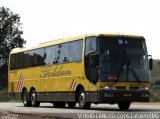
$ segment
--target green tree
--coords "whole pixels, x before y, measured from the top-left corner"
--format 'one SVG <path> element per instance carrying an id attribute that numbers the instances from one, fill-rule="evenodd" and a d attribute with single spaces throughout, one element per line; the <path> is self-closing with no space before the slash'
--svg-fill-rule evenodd
<path id="1" fill-rule="evenodd" d="M 21 36 L 23 33 L 21 25 L 22 25 L 20 21 L 20 17 L 19 15 L 12 12 L 9 8 L 1 7 L 0 8 L 0 71 L 4 71 L 2 72 L 4 73 L 0 72 L 0 85 L 1 87 L 1 83 L 7 83 L 7 73 L 8 61 L 10 51 L 14 48 L 21 47 L 23 47 L 23 43 L 24 45 L 26 42 Z"/>

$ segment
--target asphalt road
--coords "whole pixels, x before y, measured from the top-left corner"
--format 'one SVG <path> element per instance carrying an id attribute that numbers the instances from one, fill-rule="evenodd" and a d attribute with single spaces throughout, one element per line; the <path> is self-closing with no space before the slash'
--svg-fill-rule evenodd
<path id="1" fill-rule="evenodd" d="M 0 103 L 0 119 L 29 119 L 43 119 L 41 118 L 50 119 L 62 119 L 81 118 L 107 118 L 107 119 L 111 118 L 115 119 L 116 118 L 124 119 L 133 118 L 139 118 L 144 119 L 142 118 L 155 119 L 159 119 L 160 117 L 160 103 L 132 103 L 130 108 L 126 111 L 121 111 L 116 104 L 114 105 L 104 104 L 100 104 L 98 105 L 92 104 L 90 109 L 87 110 L 79 109 L 77 104 L 75 109 L 70 109 L 66 106 L 65 108 L 53 108 L 53 105 L 50 103 L 41 103 L 40 107 L 23 107 L 22 103 L 14 103 L 2 102 L 4 103 Z"/>

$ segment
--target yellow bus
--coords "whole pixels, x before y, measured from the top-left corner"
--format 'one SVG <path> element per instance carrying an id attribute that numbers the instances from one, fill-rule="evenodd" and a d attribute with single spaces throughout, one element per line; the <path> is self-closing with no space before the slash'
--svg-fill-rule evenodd
<path id="1" fill-rule="evenodd" d="M 9 62 L 8 79 L 8 91 L 10 95 L 23 101 L 24 106 L 38 107 L 41 102 L 48 102 L 53 103 L 54 107 L 65 107 L 67 103 L 69 108 L 74 108 L 77 102 L 80 108 L 84 108 L 85 109 L 90 108 L 92 102 L 96 104 L 102 103 L 117 104 L 121 110 L 127 110 L 130 106 L 131 102 L 148 102 L 149 98 L 150 80 L 149 81 L 150 72 L 152 65 L 152 59 L 148 59 L 147 50 L 145 40 L 143 36 L 128 35 L 110 34 L 88 34 L 83 36 L 71 37 L 65 38 L 42 43 L 37 46 L 29 48 L 17 48 L 12 50 L 10 54 Z"/>

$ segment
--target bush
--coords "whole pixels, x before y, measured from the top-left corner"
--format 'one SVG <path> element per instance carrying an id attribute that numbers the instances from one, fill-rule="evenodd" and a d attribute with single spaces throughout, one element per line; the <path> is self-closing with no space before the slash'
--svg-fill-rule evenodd
<path id="1" fill-rule="evenodd" d="M 0 90 L 0 102 L 6 102 L 10 101 L 15 102 L 20 101 L 15 99 L 14 99 L 10 97 L 9 97 L 7 89 L 4 89 Z"/>
<path id="2" fill-rule="evenodd" d="M 150 95 L 150 101 L 153 102 L 159 102 L 160 100 L 160 86 L 154 86 L 151 88 Z"/>
<path id="3" fill-rule="evenodd" d="M 8 93 L 6 89 L 2 89 L 1 91 L 0 89 L 0 101 L 9 101 L 10 99 L 8 95 Z"/>

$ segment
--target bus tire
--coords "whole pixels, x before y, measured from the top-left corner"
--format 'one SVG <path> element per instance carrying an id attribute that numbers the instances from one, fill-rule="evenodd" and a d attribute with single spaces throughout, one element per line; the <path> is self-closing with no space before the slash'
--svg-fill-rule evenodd
<path id="1" fill-rule="evenodd" d="M 31 103 L 32 107 L 39 107 L 40 103 L 41 102 L 37 101 L 37 94 L 35 90 L 32 90 L 31 93 L 30 97 L 31 95 Z"/>
<path id="2" fill-rule="evenodd" d="M 83 109 L 89 109 L 91 105 L 91 103 L 90 102 L 86 102 L 86 97 L 84 89 L 80 89 L 78 95 L 78 99 L 79 107 Z"/>
<path id="3" fill-rule="evenodd" d="M 26 89 L 25 88 L 22 92 L 22 99 L 24 107 L 28 107 L 31 106 L 31 100 L 30 102 L 29 97 Z"/>
<path id="4" fill-rule="evenodd" d="M 67 102 L 68 107 L 71 108 L 75 108 L 76 102 Z"/>
<path id="5" fill-rule="evenodd" d="M 128 110 L 131 104 L 131 102 L 120 102 L 119 101 L 118 106 L 120 109 L 121 110 Z"/>
<path id="6" fill-rule="evenodd" d="M 55 108 L 64 108 L 66 104 L 66 102 L 54 102 L 53 104 Z"/>

